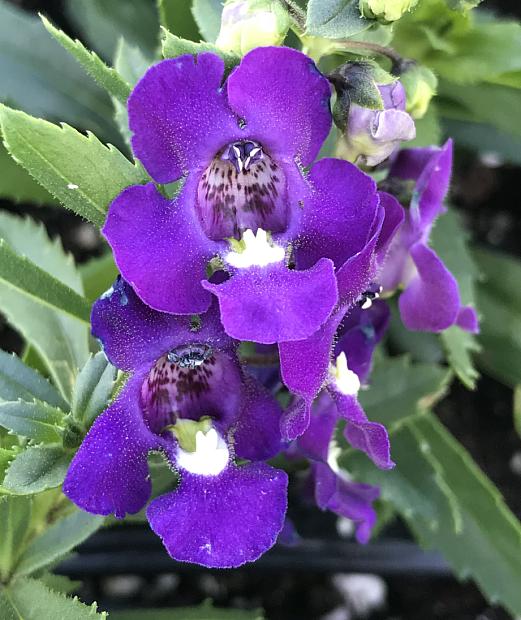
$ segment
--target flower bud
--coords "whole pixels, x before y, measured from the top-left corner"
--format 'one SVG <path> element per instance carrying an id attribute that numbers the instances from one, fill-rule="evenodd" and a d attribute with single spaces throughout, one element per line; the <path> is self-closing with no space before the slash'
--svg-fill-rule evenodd
<path id="1" fill-rule="evenodd" d="M 383 109 L 369 109 L 352 102 L 349 108 L 346 130 L 338 148 L 338 154 L 348 160 L 357 163 L 370 166 L 375 166 L 391 155 L 401 142 L 414 139 L 416 134 L 414 122 L 410 115 L 405 111 L 406 103 L 405 91 L 399 80 L 389 84 L 379 85 L 378 89 L 383 101 Z"/>
<path id="2" fill-rule="evenodd" d="M 437 84 L 437 79 L 433 72 L 426 67 L 413 64 L 401 75 L 401 80 L 405 89 L 407 101 L 406 110 L 413 118 L 418 119 L 423 117 L 427 111 L 430 101 L 436 92 Z"/>
<path id="3" fill-rule="evenodd" d="M 385 24 L 396 21 L 402 17 L 404 13 L 411 10 L 417 4 L 418 0 L 360 0 L 359 7 L 361 13 L 364 18 L 375 19 Z"/>
<path id="4" fill-rule="evenodd" d="M 232 0 L 224 5 L 221 21 L 221 28 L 216 43 L 217 47 L 225 51 L 232 52 L 239 55 L 244 55 L 255 47 L 277 45 L 282 44 L 290 25 L 290 18 L 286 10 L 276 0 Z"/>

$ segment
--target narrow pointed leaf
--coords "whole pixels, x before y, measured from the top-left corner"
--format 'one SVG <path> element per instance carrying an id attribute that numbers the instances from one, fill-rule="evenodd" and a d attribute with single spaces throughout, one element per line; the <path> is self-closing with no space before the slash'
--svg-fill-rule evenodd
<path id="1" fill-rule="evenodd" d="M 116 376 L 116 369 L 108 361 L 103 352 L 98 352 L 95 356 L 91 357 L 79 374 L 74 389 L 72 401 L 72 412 L 74 419 L 81 423 L 87 428 L 91 425 L 94 420 L 107 406 L 114 388 Z"/>
<path id="2" fill-rule="evenodd" d="M 73 513 L 62 519 L 31 541 L 21 558 L 16 569 L 17 575 L 29 575 L 56 561 L 79 545 L 103 525 L 103 517 L 92 515 L 77 509 Z"/>
<path id="3" fill-rule="evenodd" d="M 100 227 L 104 222 L 109 204 L 122 190 L 130 185 L 141 183 L 145 180 L 143 170 L 131 163 L 113 145 L 105 146 L 91 133 L 84 135 L 67 125 L 58 126 L 4 106 L 0 106 L 0 122 L 5 145 L 12 156 L 40 183 L 67 208 Z"/>
<path id="4" fill-rule="evenodd" d="M 19 293 L 28 297 L 34 302 L 61 311 L 90 325 L 90 306 L 86 300 L 69 287 L 58 280 L 29 260 L 13 251 L 4 239 L 0 239 L 0 282 L 14 289 Z"/>
<path id="5" fill-rule="evenodd" d="M 2 497 L 0 500 L 0 522 L 2 530 L 2 535 L 0 539 L 0 579 L 5 580 L 11 573 L 23 548 L 23 544 L 26 537 L 31 515 L 31 501 L 29 498 L 17 497 Z"/>
<path id="6" fill-rule="evenodd" d="M 42 21 L 46 29 L 54 38 L 59 43 L 78 61 L 92 78 L 111 95 L 122 103 L 125 103 L 130 93 L 130 85 L 120 76 L 116 70 L 106 65 L 95 53 L 88 50 L 85 47 L 79 40 L 73 40 L 61 30 L 57 28 L 47 19 L 43 16 L 41 16 Z"/>
<path id="7" fill-rule="evenodd" d="M 40 401 L 36 401 L 31 403 L 23 401 L 15 402 L 0 402 L 0 425 L 14 433 L 40 443 L 52 443 L 61 441 L 64 416 L 64 412 Z"/>
<path id="8" fill-rule="evenodd" d="M 17 495 L 28 495 L 41 492 L 47 489 L 59 486 L 63 481 L 72 456 L 59 446 L 31 446 L 16 456 L 7 469 L 3 484 L 4 488 Z"/>
<path id="9" fill-rule="evenodd" d="M 0 400 L 10 401 L 19 400 L 31 401 L 35 398 L 65 410 L 67 409 L 67 405 L 57 391 L 45 378 L 28 366 L 17 357 L 0 350 Z"/>

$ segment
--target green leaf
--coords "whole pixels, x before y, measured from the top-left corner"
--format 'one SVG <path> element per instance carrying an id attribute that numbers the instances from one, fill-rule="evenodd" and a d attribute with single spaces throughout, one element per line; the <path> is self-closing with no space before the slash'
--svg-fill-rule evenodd
<path id="1" fill-rule="evenodd" d="M 424 147 L 434 145 L 440 145 L 442 140 L 442 129 L 440 123 L 439 113 L 435 104 L 431 102 L 425 115 L 419 119 L 415 119 L 416 133 L 415 139 L 407 142 L 407 148 L 420 147 Z"/>
<path id="2" fill-rule="evenodd" d="M 79 270 L 81 275 L 85 292 L 85 297 L 91 302 L 95 301 L 100 295 L 111 287 L 118 274 L 111 251 L 102 256 L 94 258 L 80 266 Z"/>
<path id="3" fill-rule="evenodd" d="M 306 34 L 327 38 L 336 39 L 345 39 L 361 32 L 367 29 L 371 26 L 371 21 L 361 17 L 359 6 L 359 0 L 309 0 L 307 13 L 306 28 Z"/>
<path id="4" fill-rule="evenodd" d="M 70 53 L 83 67 L 88 74 L 103 88 L 111 95 L 125 105 L 130 93 L 130 86 L 119 74 L 116 70 L 107 66 L 95 53 L 88 50 L 85 47 L 78 39 L 74 40 L 57 28 L 48 20 L 44 16 L 40 16 L 46 29 L 60 45 Z"/>
<path id="5" fill-rule="evenodd" d="M 372 373 L 370 389 L 361 391 L 359 397 L 361 403 L 369 418 L 382 423 L 389 427 L 405 418 L 429 407 L 445 393 L 450 375 L 446 369 L 436 364 L 420 363 L 413 364 L 407 356 L 385 358 L 376 363 Z"/>
<path id="6" fill-rule="evenodd" d="M 68 598 L 62 594 L 51 590 L 39 580 L 27 578 L 19 578 L 3 590 L 4 604 L 6 609 L 10 606 L 11 610 L 8 619 L 25 620 L 106 620 L 109 616 L 104 612 L 98 615 L 96 603 L 91 606 L 86 606 L 76 598 Z"/>
<path id="7" fill-rule="evenodd" d="M 196 43 L 192 41 L 181 38 L 163 29 L 161 38 L 162 44 L 162 54 L 164 58 L 174 58 L 186 54 L 196 55 L 205 52 L 211 52 L 220 56 L 224 60 L 226 69 L 229 70 L 239 63 L 240 58 L 233 53 L 224 52 L 211 43 L 202 42 Z"/>
<path id="8" fill-rule="evenodd" d="M 201 37 L 200 33 L 191 10 L 190 3 L 186 2 L 180 2 L 177 0 L 159 0 L 158 4 L 159 10 L 160 22 L 163 27 L 172 33 L 185 39 L 189 39 L 197 42 Z"/>
<path id="9" fill-rule="evenodd" d="M 41 534 L 32 540 L 21 557 L 16 569 L 16 575 L 29 575 L 55 562 L 78 546 L 103 525 L 103 517 L 94 515 L 75 509 L 73 513 L 59 520 Z"/>
<path id="10" fill-rule="evenodd" d="M 431 242 L 434 249 L 457 280 L 462 304 L 476 307 L 474 286 L 479 273 L 467 245 L 468 234 L 463 227 L 456 212 L 450 210 L 439 218 L 431 234 Z M 474 365 L 473 354 L 479 352 L 480 347 L 476 336 L 463 330 L 457 326 L 453 326 L 441 333 L 441 340 L 445 349 L 449 363 L 463 384 L 470 389 L 475 389 L 477 379 L 479 375 Z"/>
<path id="11" fill-rule="evenodd" d="M 145 178 L 141 169 L 130 162 L 112 145 L 105 146 L 90 132 L 86 136 L 66 125 L 59 127 L 51 123 L 29 116 L 1 105 L 0 110 L 0 120 L 5 145 L 12 156 L 40 183 L 66 207 L 99 227 L 103 225 L 109 203 L 126 187 L 144 182 Z"/>
<path id="12" fill-rule="evenodd" d="M 205 603 L 197 607 L 189 607 L 166 609 L 136 609 L 131 611 L 111 612 L 110 617 L 111 620 L 264 620 L 264 614 L 259 610 L 251 610 L 251 611 L 232 609 L 215 608 L 209 603 Z"/>
<path id="13" fill-rule="evenodd" d="M 7 102 L 23 109 L 33 115 L 62 120 L 80 127 L 87 127 L 110 140 L 115 134 L 110 118 L 110 100 L 103 91 L 87 77 L 77 64 L 55 41 L 51 39 L 39 19 L 27 11 L 19 9 L 9 2 L 0 1 L 0 78 L 1 87 L 0 101 Z"/>
<path id="14" fill-rule="evenodd" d="M 416 418 L 412 424 L 429 453 L 443 468 L 445 481 L 456 497 L 462 518 L 462 528 L 457 531 L 450 527 L 441 527 L 436 531 L 428 530 L 422 519 L 409 520 L 409 524 L 424 546 L 440 550 L 461 579 L 472 577 L 491 602 L 500 602 L 515 615 L 521 614 L 521 591 L 518 586 L 521 579 L 521 525 L 505 504 L 499 492 L 474 462 L 468 453 L 443 426 L 433 414 Z M 447 518 L 442 513 L 440 518 Z"/>
<path id="15" fill-rule="evenodd" d="M 68 403 L 77 371 L 85 362 L 88 356 L 89 332 L 87 325 L 62 313 L 35 303 L 29 298 L 6 286 L 0 282 L 0 309 L 9 321 L 35 349 L 45 364 L 56 386 Z M 44 228 L 28 219 L 24 220 L 6 213 L 0 213 L 0 237 L 4 238 L 16 252 L 23 255 L 57 278 L 79 294 L 83 293 L 81 279 L 71 258 L 65 254 L 59 241 L 50 242 Z"/>
<path id="16" fill-rule="evenodd" d="M 382 498 L 389 502 L 407 518 L 413 520 L 421 517 L 431 531 L 443 527 L 453 528 L 461 527 L 461 519 L 456 498 L 444 480 L 440 464 L 431 459 L 429 452 L 417 438 L 409 423 L 418 416 L 413 415 L 396 425 L 390 433 L 392 457 L 396 464 L 395 468 L 389 471 L 383 471 L 376 468 L 363 453 L 348 449 L 339 459 L 339 465 L 359 480 L 379 487 Z M 450 515 L 450 523 L 440 517 L 441 507 L 443 506 L 443 515 Z"/>
<path id="17" fill-rule="evenodd" d="M 37 305 L 43 305 L 63 312 L 90 325 L 90 306 L 84 298 L 29 260 L 13 251 L 4 239 L 0 238 L 0 282 L 13 289 L 19 294 L 29 297 L 31 301 Z"/>
<path id="18" fill-rule="evenodd" d="M 221 21 L 221 16 L 223 8 L 222 0 L 193 0 L 192 7 L 192 12 L 200 32 L 206 41 L 214 43 L 219 33 Z"/>
<path id="19" fill-rule="evenodd" d="M 56 446 L 30 446 L 14 458 L 7 470 L 3 485 L 7 490 L 18 495 L 27 495 L 41 492 L 47 489 L 57 487 L 62 483 L 68 468 L 72 455 L 67 453 L 63 448 Z"/>
<path id="20" fill-rule="evenodd" d="M 40 401 L 28 402 L 20 400 L 16 402 L 0 402 L 0 425 L 4 427 L 15 434 L 29 438 L 36 442 L 49 443 L 61 442 L 62 436 L 64 417 L 64 412 Z"/>
<path id="21" fill-rule="evenodd" d="M 12 355 L 0 350 L 0 400 L 11 401 L 19 399 L 29 401 L 36 399 L 46 402 L 65 411 L 68 410 L 67 404 L 52 385 L 38 373 L 21 361 L 16 355 Z"/>
<path id="22" fill-rule="evenodd" d="M 150 57 L 145 55 L 140 48 L 131 46 L 122 37 L 118 43 L 115 56 L 115 68 L 122 77 L 133 87 L 155 60 Z M 115 110 L 115 119 L 120 131 L 127 144 L 130 146 L 131 133 L 128 124 L 128 120 L 127 105 L 113 97 L 113 102 Z"/>
<path id="23" fill-rule="evenodd" d="M 113 392 L 116 376 L 116 368 L 109 363 L 103 352 L 99 352 L 89 359 L 79 374 L 74 388 L 72 402 L 72 413 L 75 420 L 82 424 L 85 428 L 89 427 L 95 419 L 107 406 Z"/>
<path id="24" fill-rule="evenodd" d="M 76 27 L 90 47 L 107 60 L 112 60 L 118 40 L 121 36 L 132 45 L 138 47 L 148 53 L 153 53 L 157 47 L 158 27 L 158 17 L 155 3 L 150 0 L 109 0 L 67 0 L 65 6 L 67 17 Z M 184 0 L 178 4 L 188 4 Z"/>
<path id="25" fill-rule="evenodd" d="M 56 203 L 55 199 L 42 187 L 19 165 L 14 160 L 7 152 L 2 143 L 0 141 L 0 198 L 10 200 L 14 202 L 21 202 L 51 205 Z"/>
<path id="26" fill-rule="evenodd" d="M 481 248 L 474 252 L 474 257 L 485 279 L 478 284 L 477 291 L 478 307 L 482 316 L 479 340 L 482 347 L 478 362 L 483 370 L 508 386 L 515 388 L 521 381 L 521 296 L 519 285 L 521 278 L 521 261 L 510 256 Z"/>
<path id="27" fill-rule="evenodd" d="M 69 594 L 74 591 L 79 589 L 81 585 L 81 581 L 75 581 L 63 575 L 59 575 L 48 572 L 44 572 L 39 577 L 39 581 L 46 585 L 50 590 L 64 594 Z"/>
<path id="28" fill-rule="evenodd" d="M 17 497 L 0 497 L 0 522 L 2 529 L 2 535 L 0 539 L 0 579 L 5 582 L 10 575 L 20 554 L 23 550 L 31 515 L 31 501 L 29 498 Z"/>

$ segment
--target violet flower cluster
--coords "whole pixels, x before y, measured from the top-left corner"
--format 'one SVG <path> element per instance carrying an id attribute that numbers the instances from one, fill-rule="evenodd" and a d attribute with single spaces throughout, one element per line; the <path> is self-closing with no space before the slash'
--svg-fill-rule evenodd
<path id="1" fill-rule="evenodd" d="M 383 336 L 390 316 L 385 301 L 373 301 L 381 291 L 405 285 L 399 304 L 406 323 L 414 329 L 440 330 L 455 323 L 474 330 L 470 309 L 460 307 L 456 283 L 427 244 L 430 228 L 440 209 L 450 173 L 450 148 L 403 152 L 394 160 L 392 175 L 416 182 L 415 198 L 406 215 L 398 201 L 353 164 L 337 159 L 314 160 L 331 128 L 330 85 L 309 57 L 293 49 L 269 47 L 251 50 L 225 79 L 223 60 L 213 53 L 167 59 L 148 69 L 127 102 L 133 150 L 154 182 L 125 189 L 111 204 L 104 230 L 122 277 L 93 305 L 92 328 L 111 363 L 129 375 L 125 386 L 92 427 L 70 466 L 64 485 L 65 494 L 85 511 L 122 518 L 146 507 L 147 518 L 173 558 L 212 567 L 234 567 L 256 559 L 274 544 L 285 523 L 288 475 L 266 462 L 280 453 L 308 460 L 317 505 L 354 520 L 358 541 L 367 542 L 376 517 L 373 506 L 379 489 L 350 480 L 339 470 L 329 447 L 337 420 L 345 420 L 344 439 L 384 470 L 393 466 L 387 432 L 380 423 L 368 420 L 357 398 L 360 387 L 368 382 L 373 349 Z M 237 350 L 242 340 L 268 346 L 278 354 L 282 381 L 291 398 L 284 410 L 275 397 L 241 361 Z M 148 454 L 161 453 L 172 469 L 173 490 L 152 500 Z M 182 180 L 176 197 L 168 198 L 168 184 Z"/>

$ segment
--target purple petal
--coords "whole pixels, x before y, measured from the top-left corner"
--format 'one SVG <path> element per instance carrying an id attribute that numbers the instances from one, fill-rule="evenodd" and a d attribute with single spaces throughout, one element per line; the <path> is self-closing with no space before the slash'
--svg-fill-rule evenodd
<path id="1" fill-rule="evenodd" d="M 262 462 L 239 467 L 229 466 L 219 476 L 196 476 L 183 471 L 177 490 L 152 501 L 147 510 L 147 516 L 154 532 L 160 536 L 170 555 L 176 560 L 198 564 L 211 568 L 232 568 L 255 560 L 273 546 L 283 526 L 287 503 L 287 476 L 285 472 L 274 469 Z"/>
<path id="2" fill-rule="evenodd" d="M 364 248 L 359 252 L 347 260 L 341 268 L 337 270 L 337 277 L 339 297 L 340 301 L 347 307 L 351 307 L 371 285 L 374 281 L 378 267 L 376 253 L 379 235 L 385 218 L 385 212 L 383 207 L 379 207 L 374 221 L 372 226 L 371 235 Z"/>
<path id="3" fill-rule="evenodd" d="M 139 407 L 141 386 L 143 381 L 143 373 L 132 376 L 117 399 L 104 413 L 100 415 L 87 435 L 69 467 L 63 486 L 63 491 L 68 498 L 85 511 L 96 514 L 107 515 L 114 513 L 117 518 L 123 518 L 128 513 L 132 514 L 141 510 L 148 500 L 151 490 L 147 460 L 147 456 L 150 451 L 160 449 L 164 442 L 150 431 L 145 424 Z"/>
<path id="4" fill-rule="evenodd" d="M 157 310 L 179 314 L 189 314 L 205 312 L 210 305 L 211 295 L 201 287 L 200 282 L 206 275 L 206 264 L 221 246 L 204 236 L 193 212 L 194 184 L 197 180 L 190 176 L 177 199 L 171 202 L 163 197 L 152 184 L 131 187 L 123 191 L 112 203 L 103 232 L 113 250 L 116 263 L 121 273 L 147 305 Z"/>
<path id="5" fill-rule="evenodd" d="M 227 333 L 234 338 L 266 344 L 304 339 L 314 333 L 327 319 L 337 301 L 337 290 L 333 264 L 329 259 L 323 259 L 307 271 L 288 270 L 282 263 L 260 268 L 255 267 L 239 271 L 223 284 L 217 285 L 203 280 L 204 288 L 214 293 L 219 301 L 222 322 Z"/>
<path id="6" fill-rule="evenodd" d="M 336 406 L 327 391 L 323 391 L 313 404 L 312 413 L 309 425 L 305 432 L 298 439 L 298 448 L 307 458 L 327 463 L 329 444 L 338 419 L 338 414 Z"/>
<path id="7" fill-rule="evenodd" d="M 295 158 L 304 166 L 311 164 L 328 134 L 331 126 L 331 116 L 329 106 L 331 90 L 328 80 L 319 72 L 312 60 L 299 51 L 282 47 L 255 48 L 245 56 L 239 66 L 228 78 L 227 89 L 230 106 L 246 123 L 246 132 L 266 146 L 277 159 L 289 161 Z"/>
<path id="8" fill-rule="evenodd" d="M 359 543 L 367 543 L 376 520 L 376 513 L 371 504 L 379 497 L 379 489 L 370 485 L 348 481 L 341 478 L 334 473 L 327 464 L 315 463 L 312 468 L 315 481 L 315 496 L 317 504 L 322 510 L 329 510 L 339 515 L 354 521 L 356 526 L 356 537 Z"/>
<path id="9" fill-rule="evenodd" d="M 227 105 L 226 95 L 221 86 L 224 70 L 224 61 L 215 54 L 205 53 L 197 56 L 188 55 L 162 61 L 149 69 L 134 89 L 128 101 L 129 123 L 133 133 L 132 144 L 133 150 L 154 180 L 159 183 L 168 183 L 178 179 L 184 174 L 197 168 L 205 167 L 213 157 L 225 144 L 241 137 L 237 119 Z"/>
<path id="10" fill-rule="evenodd" d="M 443 330 L 454 324 L 457 318 L 460 306 L 460 300 L 457 282 L 434 251 L 421 243 L 417 243 L 409 250 L 417 269 L 417 274 L 411 281 L 400 297 L 399 302 L 400 313 L 404 324 L 408 330 L 414 330 L 438 332 Z"/>
<path id="11" fill-rule="evenodd" d="M 293 440 L 305 431 L 309 423 L 309 409 L 313 400 L 318 394 L 327 378 L 333 344 L 333 339 L 338 326 L 343 316 L 344 310 L 338 309 L 323 326 L 307 339 L 293 342 L 283 342 L 279 344 L 280 364 L 282 378 L 285 384 L 291 392 L 301 397 L 301 399 L 297 399 L 293 406 L 286 410 L 281 421 L 281 430 L 283 437 L 289 440 Z"/>
<path id="12" fill-rule="evenodd" d="M 282 440 L 279 427 L 282 410 L 277 401 L 268 390 L 263 387 L 257 380 L 252 377 L 244 376 L 244 391 L 245 395 L 241 414 L 235 428 L 234 436 L 234 445 L 235 453 L 238 457 L 254 461 L 261 460 L 266 460 L 276 455 L 281 449 Z"/>
<path id="13" fill-rule="evenodd" d="M 128 371 L 151 364 L 167 352 L 179 346 L 195 342 L 207 344 L 213 348 L 233 352 L 235 343 L 225 333 L 221 326 L 217 303 L 214 303 L 206 313 L 200 316 L 199 330 L 194 331 L 190 318 L 185 316 L 175 316 L 153 310 L 142 302 L 128 283 L 119 277 L 111 289 L 93 304 L 91 320 L 93 335 L 101 341 L 103 349 L 109 360 L 120 369 Z"/>
<path id="14" fill-rule="evenodd" d="M 390 445 L 387 431 L 383 425 L 379 423 L 369 421 L 366 415 L 355 396 L 346 396 L 331 389 L 331 394 L 337 406 L 338 412 L 341 418 L 345 419 L 347 423 L 345 429 L 344 434 L 349 443 L 355 448 L 362 451 L 368 455 L 378 468 L 382 469 L 390 469 L 394 467 L 394 464 L 390 457 Z"/>
<path id="15" fill-rule="evenodd" d="M 369 239 L 379 201 L 375 182 L 355 166 L 345 161 L 333 159 L 324 159 L 317 162 L 310 171 L 309 181 L 313 189 L 308 200 L 304 201 L 304 209 L 299 238 L 295 252 L 295 257 L 299 268 L 308 268 L 324 257 L 330 258 L 338 269 L 350 258 L 362 250 Z"/>
<path id="16" fill-rule="evenodd" d="M 452 141 L 448 140 L 442 148 L 419 148 L 402 150 L 398 155 L 391 168 L 390 175 L 403 179 L 416 181 L 415 197 L 412 201 L 410 215 L 413 225 L 422 230 L 429 229 L 432 223 L 440 213 L 444 211 L 443 201 L 448 190 L 451 175 L 452 163 Z"/>
<path id="17" fill-rule="evenodd" d="M 380 202 L 385 211 L 385 216 L 376 247 L 377 259 L 379 266 L 383 264 L 387 256 L 390 245 L 398 231 L 404 220 L 405 215 L 404 210 L 396 198 L 385 192 L 379 192 Z"/>
<path id="18" fill-rule="evenodd" d="M 390 312 L 388 305 L 383 300 L 376 300 L 369 309 L 364 310 L 358 306 L 354 307 L 343 320 L 335 350 L 335 357 L 343 351 L 346 355 L 350 370 L 356 373 L 362 383 L 366 382 L 371 370 L 372 355 L 376 346 L 382 339 L 389 324 Z"/>
<path id="19" fill-rule="evenodd" d="M 479 333 L 479 322 L 478 317 L 476 311 L 473 307 L 469 306 L 465 306 L 460 309 L 456 320 L 456 324 L 462 329 L 468 332 L 475 334 Z"/>

